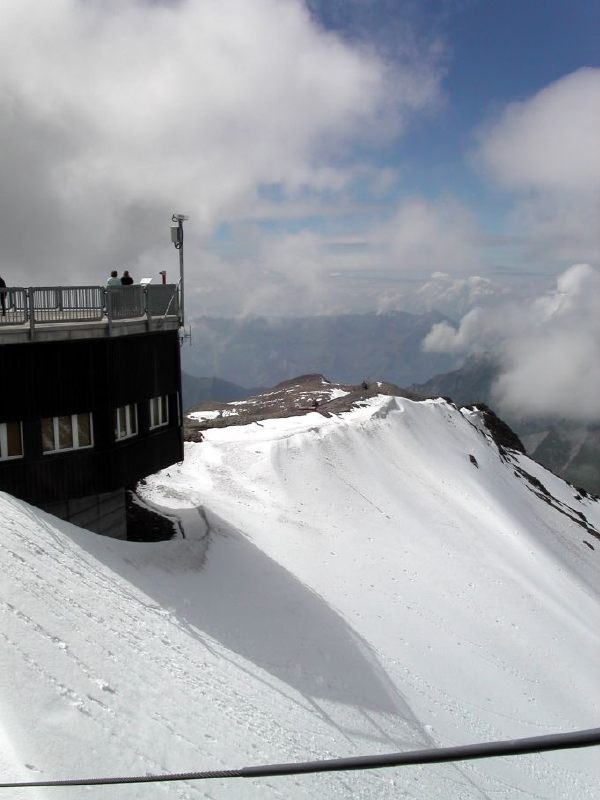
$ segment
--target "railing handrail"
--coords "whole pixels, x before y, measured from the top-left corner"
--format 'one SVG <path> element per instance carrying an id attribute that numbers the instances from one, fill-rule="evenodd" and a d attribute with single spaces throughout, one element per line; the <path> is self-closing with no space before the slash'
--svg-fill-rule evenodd
<path id="1" fill-rule="evenodd" d="M 179 295 L 179 284 L 154 284 L 109 287 L 97 285 L 58 286 L 32 286 L 28 287 L 10 286 L 0 288 L 3 314 L 0 318 L 0 328 L 12 325 L 22 325 L 28 323 L 33 330 L 36 323 L 48 324 L 54 323 L 99 321 L 105 318 L 109 321 L 140 318 L 173 317 L 181 318 L 179 303 L 174 301 Z"/>

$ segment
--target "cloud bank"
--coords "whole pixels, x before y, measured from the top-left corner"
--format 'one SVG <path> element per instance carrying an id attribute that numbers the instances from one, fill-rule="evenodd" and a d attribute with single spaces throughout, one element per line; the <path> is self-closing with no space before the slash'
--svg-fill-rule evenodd
<path id="1" fill-rule="evenodd" d="M 373 239 L 386 249 L 389 263 L 400 270 L 413 271 L 444 269 L 465 271 L 480 266 L 480 258 L 477 225 L 473 216 L 463 205 L 453 198 L 442 198 L 436 201 L 430 201 L 419 198 L 410 198 L 400 204 L 388 221 L 374 230 Z"/>
<path id="2" fill-rule="evenodd" d="M 300 0 L 189 0 L 172 4 L 136 1 L 99 3 L 76 0 L 5 0 L 0 23 L 0 177 L 3 187 L 0 211 L 1 269 L 11 283 L 100 280 L 112 265 L 154 263 L 154 273 L 173 257 L 166 241 L 172 211 L 189 213 L 198 250 L 222 221 L 249 215 L 262 185 L 277 185 L 283 193 L 307 189 L 316 192 L 338 191 L 350 178 L 343 155 L 354 141 L 398 133 L 413 113 L 433 102 L 439 87 L 434 69 L 423 81 L 423 62 L 413 77 L 407 68 L 400 77 L 393 66 L 366 48 L 350 43 L 319 27 Z M 189 264 L 191 278 L 200 266 Z"/>
<path id="3" fill-rule="evenodd" d="M 529 242 L 528 260 L 532 263 L 551 263 L 580 260 L 600 262 L 600 148 L 597 141 L 600 128 L 600 68 L 582 68 L 551 84 L 526 101 L 508 105 L 500 115 L 478 130 L 475 162 L 486 175 L 499 186 L 515 194 L 517 199 L 510 221 L 511 229 Z"/>
<path id="4" fill-rule="evenodd" d="M 434 326 L 422 345 L 427 352 L 469 353 L 489 352 L 496 356 L 501 366 L 501 374 L 493 390 L 499 408 L 516 414 L 529 415 L 559 415 L 569 419 L 600 420 L 600 270 L 580 263 L 568 269 L 558 278 L 555 289 L 530 302 L 525 301 L 502 304 L 493 309 L 476 308 L 467 313 L 456 328 L 445 322 Z"/>
<path id="5" fill-rule="evenodd" d="M 502 290 L 488 279 L 460 274 L 480 266 L 479 247 L 480 238 L 473 217 L 463 205 L 447 196 L 433 202 L 420 197 L 409 197 L 392 207 L 385 222 L 375 221 L 351 235 L 341 232 L 323 232 L 306 227 L 298 231 L 259 236 L 253 226 L 237 231 L 236 238 L 243 252 L 236 256 L 238 299 L 229 297 L 228 302 L 234 313 L 292 315 L 296 313 L 323 314 L 353 312 L 405 310 L 416 313 L 438 309 L 453 316 L 463 313 L 486 295 L 496 297 Z M 222 283 L 214 298 L 205 296 L 206 303 L 217 302 L 226 290 L 227 266 L 218 259 L 220 266 L 211 272 L 210 284 Z M 459 277 L 436 271 L 441 267 L 459 273 Z M 335 228 L 335 217 L 330 225 Z"/>
<path id="6" fill-rule="evenodd" d="M 167 268 L 171 278 L 178 269 L 167 231 L 172 211 L 187 213 L 186 264 L 188 312 L 221 315 L 319 313 L 355 310 L 436 308 L 455 316 L 500 294 L 490 281 L 494 265 L 505 258 L 534 270 L 600 260 L 599 150 L 595 145 L 599 108 L 600 70 L 584 69 L 562 78 L 522 103 L 512 104 L 478 131 L 475 160 L 483 177 L 517 198 L 503 250 L 487 243 L 476 213 L 439 186 L 428 195 L 403 166 L 402 135 L 430 112 L 443 110 L 444 44 L 438 29 L 432 31 L 415 3 L 322 3 L 311 0 L 111 0 L 101 3 L 84 0 L 5 0 L 0 17 L 0 272 L 10 284 L 100 283 L 110 268 L 128 267 L 137 278 Z M 443 271 L 451 278 L 426 277 Z"/>
<path id="7" fill-rule="evenodd" d="M 449 193 L 434 198 L 408 194 L 383 205 L 377 218 L 364 217 L 355 233 L 360 246 L 332 251 L 331 243 L 336 237 L 316 231 L 287 232 L 280 241 L 262 242 L 261 265 L 270 264 L 271 283 L 245 295 L 245 308 L 259 313 L 276 294 L 274 287 L 278 282 L 307 308 L 330 314 L 340 302 L 355 310 L 438 310 L 452 317 L 462 316 L 474 305 L 490 305 L 516 289 L 518 271 L 554 274 L 577 262 L 600 263 L 600 148 L 596 145 L 600 123 L 600 69 L 585 68 L 564 76 L 522 102 L 509 104 L 476 132 L 476 146 L 472 159 L 487 184 L 504 189 L 512 205 L 505 222 L 495 219 L 497 235 L 485 235 L 474 211 Z M 402 191 L 402 170 L 386 176 L 389 183 L 381 190 Z M 504 273 L 504 291 L 491 281 L 498 266 L 498 274 Z M 418 290 L 405 284 L 411 279 L 424 281 Z M 445 281 L 429 276 L 443 272 L 450 275 Z M 335 289 L 326 276 L 336 274 Z M 279 307 L 286 306 L 280 294 Z"/>

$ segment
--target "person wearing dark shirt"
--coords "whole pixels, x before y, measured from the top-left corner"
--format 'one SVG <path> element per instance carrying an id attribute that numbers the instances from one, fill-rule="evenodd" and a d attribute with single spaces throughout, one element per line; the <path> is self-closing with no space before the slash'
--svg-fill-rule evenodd
<path id="1" fill-rule="evenodd" d="M 133 278 L 132 278 L 127 270 L 125 270 L 121 278 L 121 284 L 124 285 L 132 285 L 134 282 Z"/>
<path id="2" fill-rule="evenodd" d="M 6 300 L 7 288 L 4 280 L 0 275 L 0 301 L 2 312 L 2 316 L 6 316 Z"/>

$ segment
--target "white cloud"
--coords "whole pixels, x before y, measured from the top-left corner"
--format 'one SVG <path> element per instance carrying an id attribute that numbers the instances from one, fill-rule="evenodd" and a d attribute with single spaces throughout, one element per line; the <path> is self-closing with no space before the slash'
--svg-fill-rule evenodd
<path id="1" fill-rule="evenodd" d="M 501 286 L 488 278 L 476 275 L 457 278 L 443 272 L 436 272 L 416 291 L 414 300 L 419 309 L 430 310 L 435 309 L 452 317 L 461 316 L 474 307 L 485 306 L 496 303 L 508 292 L 507 288 Z"/>
<path id="2" fill-rule="evenodd" d="M 509 218 L 509 224 L 514 232 L 524 240 L 524 260 L 529 266 L 544 265 L 555 265 L 562 268 L 575 261 L 600 263 L 600 190 L 597 192 L 589 191 L 553 193 L 541 191 L 518 199 Z"/>
<path id="3" fill-rule="evenodd" d="M 558 278 L 555 289 L 533 300 L 507 303 L 492 309 L 474 309 L 464 316 L 457 328 L 445 323 L 434 326 L 424 342 L 424 349 L 431 352 L 468 353 L 488 351 L 496 356 L 501 366 L 501 374 L 493 390 L 499 409 L 518 414 L 544 414 L 561 415 L 573 419 L 600 420 L 600 270 L 581 263 L 568 269 Z"/>
<path id="4" fill-rule="evenodd" d="M 372 293 L 356 292 L 347 264 L 365 263 L 369 256 L 362 255 L 357 258 L 347 254 L 346 248 L 354 248 L 354 240 L 332 238 L 307 229 L 292 233 L 280 233 L 269 236 L 252 226 L 246 226 L 235 232 L 237 252 L 225 258 L 214 253 L 208 254 L 203 260 L 197 307 L 202 313 L 242 316 L 250 315 L 283 316 L 328 314 L 372 310 Z"/>
<path id="5" fill-rule="evenodd" d="M 229 277 L 222 282 L 222 290 L 229 293 L 228 302 L 234 314 L 324 314 L 345 311 L 363 312 L 375 309 L 379 311 L 405 310 L 417 313 L 436 309 L 455 317 L 474 305 L 497 297 L 502 290 L 486 278 L 478 276 L 452 277 L 445 273 L 436 273 L 423 285 L 423 275 L 438 267 L 463 270 L 478 261 L 479 242 L 473 221 L 467 211 L 455 200 L 447 197 L 435 203 L 412 197 L 399 205 L 385 223 L 365 221 L 352 235 L 320 232 L 306 227 L 299 231 L 267 235 L 252 225 L 240 226 L 234 233 L 238 254 L 224 273 Z M 239 294 L 237 299 L 230 294 L 232 290 Z M 233 281 L 232 268 L 238 277 Z"/>
<path id="6" fill-rule="evenodd" d="M 454 198 L 444 197 L 434 202 L 419 198 L 411 198 L 401 203 L 388 221 L 374 230 L 371 238 L 384 249 L 390 267 L 399 271 L 434 271 L 438 270 L 465 271 L 478 267 L 481 261 L 479 236 L 474 218 L 467 209 Z"/>
<path id="7" fill-rule="evenodd" d="M 1 267 L 10 283 L 98 278 L 114 264 L 146 264 L 149 253 L 160 261 L 168 257 L 168 245 L 162 245 L 171 211 L 184 211 L 193 218 L 187 242 L 198 244 L 220 222 L 250 213 L 262 183 L 279 185 L 288 193 L 307 187 L 319 191 L 338 191 L 350 177 L 339 161 L 345 147 L 378 128 L 397 133 L 415 111 L 435 101 L 440 89 L 434 68 L 422 82 L 423 63 L 414 75 L 405 67 L 399 82 L 397 71 L 365 48 L 344 41 L 318 27 L 300 0 L 194 0 L 169 4 L 134 1 L 102 3 L 73 0 L 5 0 L 0 23 L 0 177 L 4 189 L 0 207 Z"/>
<path id="8" fill-rule="evenodd" d="M 423 342 L 423 349 L 427 352 L 444 352 L 454 354 L 466 353 L 471 354 L 484 352 L 493 347 L 499 332 L 504 330 L 504 321 L 493 311 L 489 311 L 479 308 L 475 308 L 468 311 L 456 327 L 446 321 L 433 326 L 430 332 Z"/>
<path id="9" fill-rule="evenodd" d="M 484 277 L 475 275 L 463 277 L 456 277 L 444 272 L 435 272 L 427 279 L 408 282 L 400 288 L 390 287 L 383 290 L 377 299 L 377 310 L 381 313 L 398 310 L 416 313 L 439 312 L 453 319 L 461 318 L 474 308 L 495 306 L 511 294 L 509 288 Z M 443 336 L 444 343 L 449 342 L 454 333 L 454 328 L 450 327 Z M 462 347 L 457 346 L 456 351 L 462 353 Z"/>
<path id="10" fill-rule="evenodd" d="M 600 148 L 597 143 L 600 126 L 600 68 L 583 68 L 551 84 L 524 102 L 510 104 L 498 117 L 479 130 L 475 162 L 500 186 L 517 194 L 517 200 L 511 220 L 511 227 L 530 241 L 528 260 L 565 265 L 579 259 L 594 261 L 600 260 L 600 229 L 598 225 L 600 210 Z"/>
<path id="11" fill-rule="evenodd" d="M 510 104 L 496 121 L 484 128 L 480 134 L 480 158 L 498 182 L 507 187 L 523 190 L 535 189 L 552 191 L 596 189 L 600 180 L 600 150 L 597 145 L 600 125 L 600 69 L 585 68 L 568 75 L 545 88 L 527 101 Z"/>

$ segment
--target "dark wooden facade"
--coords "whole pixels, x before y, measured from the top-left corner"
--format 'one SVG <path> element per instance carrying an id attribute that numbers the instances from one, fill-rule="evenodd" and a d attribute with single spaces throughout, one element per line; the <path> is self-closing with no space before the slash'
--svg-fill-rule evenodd
<path id="1" fill-rule="evenodd" d="M 0 489 L 34 504 L 43 505 L 134 485 L 142 477 L 183 459 L 181 431 L 181 391 L 180 350 L 177 329 L 99 338 L 61 340 L 0 345 L 0 422 L 22 421 L 24 457 L 18 459 L 0 460 Z M 94 447 L 47 454 L 42 453 L 41 419 L 45 417 L 92 412 Z M 115 408 L 129 404 L 138 404 L 138 434 L 130 438 L 116 441 L 114 430 Z M 169 422 L 165 427 L 149 429 L 149 399 L 161 396 L 168 396 Z"/>

